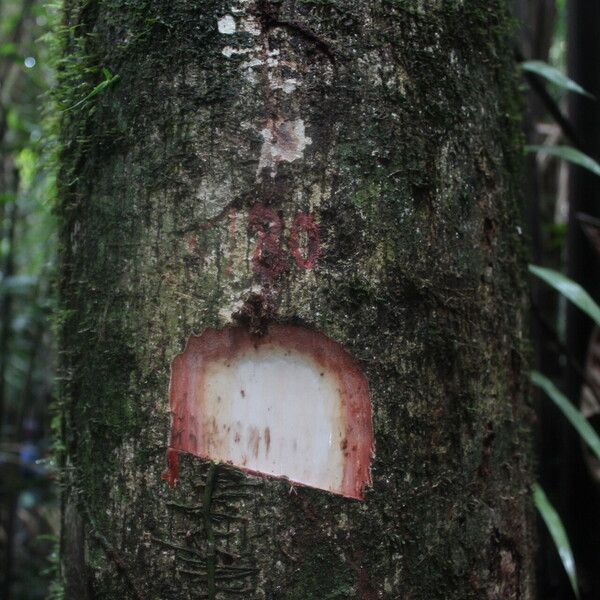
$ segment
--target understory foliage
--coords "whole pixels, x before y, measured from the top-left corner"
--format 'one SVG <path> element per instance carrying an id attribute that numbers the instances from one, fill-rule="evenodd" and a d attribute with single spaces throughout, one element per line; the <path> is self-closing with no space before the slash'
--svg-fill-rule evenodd
<path id="1" fill-rule="evenodd" d="M 56 243 L 56 220 L 52 212 L 55 193 L 53 116 L 48 93 L 55 79 L 51 45 L 48 35 L 51 22 L 58 16 L 58 7 L 33 0 L 9 0 L 0 4 L 0 385 L 0 594 L 3 598 L 35 600 L 45 598 L 52 587 L 56 572 L 56 551 L 58 536 L 58 510 L 53 461 L 50 457 L 52 418 L 51 401 L 54 394 L 54 347 L 52 329 Z"/>

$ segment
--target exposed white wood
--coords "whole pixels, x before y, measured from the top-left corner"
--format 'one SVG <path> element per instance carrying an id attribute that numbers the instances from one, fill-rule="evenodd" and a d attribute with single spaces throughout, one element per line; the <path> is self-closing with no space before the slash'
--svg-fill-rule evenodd
<path id="1" fill-rule="evenodd" d="M 197 397 L 203 399 L 202 412 L 204 416 L 206 449 L 211 458 L 227 462 L 254 471 L 277 476 L 284 476 L 293 481 L 332 491 L 341 490 L 344 466 L 342 443 L 345 434 L 341 408 L 340 385 L 335 374 L 329 373 L 308 355 L 276 346 L 262 346 L 257 349 L 251 347 L 241 356 L 219 360 L 208 365 L 204 376 L 200 382 Z"/>

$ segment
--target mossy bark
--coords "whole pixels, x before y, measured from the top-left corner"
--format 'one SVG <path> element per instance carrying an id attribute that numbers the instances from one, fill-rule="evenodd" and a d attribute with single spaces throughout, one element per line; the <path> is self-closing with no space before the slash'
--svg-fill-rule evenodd
<path id="1" fill-rule="evenodd" d="M 525 381 L 523 255 L 519 224 L 518 174 L 521 157 L 517 92 L 511 55 L 511 22 L 505 1 L 428 2 L 393 0 L 173 1 L 73 0 L 66 3 L 65 58 L 59 71 L 63 114 L 59 212 L 62 220 L 61 315 L 64 496 L 63 574 L 68 597 L 171 599 L 191 598 L 421 600 L 532 598 L 528 421 Z M 169 437 L 168 369 L 190 334 L 241 320 L 258 331 L 269 322 L 293 322 L 317 329 L 340 343 L 361 363 L 371 389 L 376 450 L 372 467 L 373 485 L 363 503 L 267 478 L 256 478 L 184 456 L 180 484 L 172 491 L 161 479 Z M 314 265 L 289 247 L 289 231 L 299 212 L 310 216 L 320 230 L 320 252 Z M 256 205 L 273 212 L 283 231 L 251 221 Z"/>

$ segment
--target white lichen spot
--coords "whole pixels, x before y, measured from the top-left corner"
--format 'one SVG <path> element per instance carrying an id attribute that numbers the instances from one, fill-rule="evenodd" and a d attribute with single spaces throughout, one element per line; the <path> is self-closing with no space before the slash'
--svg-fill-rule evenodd
<path id="1" fill-rule="evenodd" d="M 251 69 L 255 67 L 259 66 L 263 64 L 262 60 L 258 58 L 253 58 L 249 60 L 244 62 L 240 65 L 240 68 L 245 69 Z"/>
<path id="2" fill-rule="evenodd" d="M 252 70 L 248 70 L 244 73 L 244 77 L 250 84 L 255 85 L 259 83 L 259 79 L 257 74 L 253 71 Z"/>
<path id="3" fill-rule="evenodd" d="M 271 177 L 275 177 L 277 164 L 282 161 L 292 162 L 303 157 L 306 146 L 312 143 L 311 138 L 305 135 L 305 125 L 303 119 L 296 119 L 292 121 L 284 121 L 280 119 L 275 121 L 270 120 L 265 128 L 260 131 L 263 140 L 257 173 L 258 179 L 263 169 L 269 168 L 271 172 Z"/>
<path id="4" fill-rule="evenodd" d="M 241 25 L 241 29 L 245 32 L 258 37 L 261 33 L 261 29 L 259 21 L 255 17 L 250 16 L 243 19 Z"/>
<path id="5" fill-rule="evenodd" d="M 221 34 L 225 34 L 230 35 L 236 33 L 236 24 L 232 15 L 226 14 L 218 20 L 218 30 Z"/>
<path id="6" fill-rule="evenodd" d="M 297 80 L 293 79 L 287 79 L 283 82 L 282 86 L 282 90 L 287 94 L 291 93 L 296 89 L 299 84 Z"/>
<path id="7" fill-rule="evenodd" d="M 264 291 L 260 285 L 255 284 L 242 291 L 231 295 L 232 296 L 229 301 L 225 300 L 223 306 L 219 309 L 218 314 L 220 322 L 225 326 L 234 322 L 234 315 L 239 314 L 245 303 L 244 298 L 254 294 L 260 294 Z"/>
<path id="8" fill-rule="evenodd" d="M 282 81 L 274 81 L 274 79 L 271 75 L 269 78 L 270 82 L 270 86 L 272 90 L 281 89 L 284 93 L 289 94 L 295 91 L 299 84 L 298 80 L 291 78 L 286 79 Z"/>
<path id="9" fill-rule="evenodd" d="M 241 55 L 249 53 L 252 49 L 237 49 L 230 46 L 227 46 L 223 48 L 221 52 L 225 57 L 229 58 L 234 55 Z"/>
<path id="10" fill-rule="evenodd" d="M 220 321 L 224 324 L 230 324 L 233 320 L 233 315 L 240 312 L 244 304 L 243 300 L 238 299 L 238 300 L 234 302 L 228 306 L 220 308 L 218 312 L 219 317 Z"/>
<path id="11" fill-rule="evenodd" d="M 203 177 L 201 180 L 195 195 L 199 203 L 203 208 L 204 215 L 209 219 L 219 214 L 227 204 L 233 193 L 231 176 L 224 172 L 214 172 Z"/>
<path id="12" fill-rule="evenodd" d="M 256 67 L 259 67 L 264 64 L 263 60 L 259 58 L 255 57 L 241 63 L 240 68 L 242 70 L 244 78 L 248 81 L 253 84 L 257 84 L 259 80 L 256 72 L 255 71 Z"/>

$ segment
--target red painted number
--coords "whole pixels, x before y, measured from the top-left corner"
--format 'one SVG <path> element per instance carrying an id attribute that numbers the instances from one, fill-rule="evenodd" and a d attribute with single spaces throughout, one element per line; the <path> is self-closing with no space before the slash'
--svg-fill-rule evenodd
<path id="1" fill-rule="evenodd" d="M 276 277 L 284 272 L 287 266 L 286 253 L 281 240 L 283 225 L 281 218 L 270 208 L 260 205 L 255 205 L 249 212 L 249 226 L 251 231 L 256 233 L 257 239 L 252 258 L 253 269 L 265 277 L 271 279 Z M 312 216 L 304 213 L 298 213 L 292 223 L 288 239 L 288 247 L 291 254 L 298 267 L 306 270 L 314 268 L 320 253 L 320 241 L 319 228 Z M 305 244 L 301 243 L 302 234 L 305 234 Z"/>
<path id="2" fill-rule="evenodd" d="M 299 213 L 295 218 L 292 224 L 288 242 L 291 253 L 298 267 L 305 269 L 313 269 L 316 263 L 320 252 L 320 243 L 319 230 L 318 226 L 310 215 L 303 213 Z M 306 235 L 306 256 L 303 256 L 300 241 L 300 235 L 303 231 Z"/>

